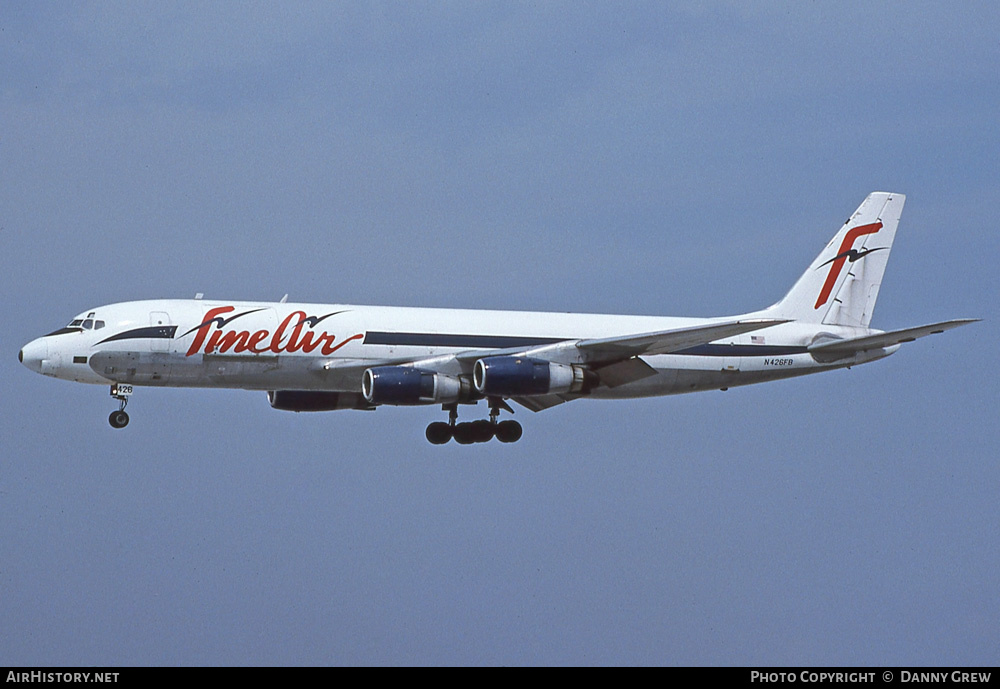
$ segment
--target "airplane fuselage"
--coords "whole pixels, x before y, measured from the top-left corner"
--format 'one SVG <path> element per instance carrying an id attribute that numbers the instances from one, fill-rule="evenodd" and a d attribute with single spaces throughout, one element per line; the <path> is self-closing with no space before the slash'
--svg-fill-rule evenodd
<path id="1" fill-rule="evenodd" d="M 303 390 L 361 392 L 361 371 L 365 366 L 433 359 L 472 350 L 487 356 L 494 350 L 543 347 L 548 344 L 705 325 L 728 320 L 618 315 L 252 302 L 224 302 L 193 300 L 153 300 L 113 304 L 93 309 L 72 320 L 81 323 L 30 342 L 22 350 L 21 359 L 30 369 L 53 377 L 93 384 L 125 383 L 148 386 L 237 388 L 255 390 Z M 657 374 L 613 388 L 599 386 L 587 395 L 598 399 L 658 396 L 756 383 L 861 363 L 885 356 L 895 348 L 832 364 L 818 363 L 806 349 L 819 335 L 844 339 L 877 331 L 835 326 L 788 323 L 669 354 L 642 357 Z M 353 376 L 336 375 L 333 364 L 349 363 Z M 82 328 L 88 320 L 103 327 Z"/>

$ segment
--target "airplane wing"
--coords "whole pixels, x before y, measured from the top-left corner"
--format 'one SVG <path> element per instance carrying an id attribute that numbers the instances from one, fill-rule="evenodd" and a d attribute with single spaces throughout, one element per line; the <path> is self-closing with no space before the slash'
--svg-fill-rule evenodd
<path id="1" fill-rule="evenodd" d="M 525 356 L 536 356 L 558 362 L 586 364 L 599 375 L 601 385 L 614 388 L 655 375 L 657 371 L 640 357 L 676 352 L 722 339 L 788 322 L 783 319 L 743 319 L 662 331 L 561 343 L 538 348 L 525 352 Z M 515 398 L 516 402 L 534 411 L 539 411 L 576 398 L 580 395 L 547 395 L 545 400 Z"/>
<path id="2" fill-rule="evenodd" d="M 577 341 L 576 346 L 584 355 L 586 362 L 613 362 L 641 355 L 667 354 L 730 337 L 788 322 L 786 319 L 744 319 L 669 330 L 623 336 Z"/>
<path id="3" fill-rule="evenodd" d="M 948 321 L 873 335 L 854 338 L 837 340 L 819 343 L 809 346 L 808 350 L 818 362 L 827 363 L 850 357 L 856 354 L 874 349 L 880 349 L 912 341 L 918 338 L 938 333 L 980 320 L 981 319 L 957 319 Z"/>
<path id="4" fill-rule="evenodd" d="M 729 337 L 762 329 L 787 322 L 782 319 L 743 319 L 662 331 L 586 340 L 571 340 L 527 350 L 502 352 L 503 355 L 521 355 L 541 358 L 555 362 L 588 364 L 600 377 L 601 384 L 613 388 L 657 374 L 656 370 L 639 357 L 643 355 L 668 354 Z M 547 395 L 512 398 L 520 405 L 537 412 L 577 398 L 580 394 L 553 394 Z M 498 352 L 471 352 L 458 357 L 468 356 L 469 360 L 502 354 Z"/>
<path id="5" fill-rule="evenodd" d="M 657 372 L 639 356 L 665 354 L 787 322 L 782 319 L 742 319 L 668 330 L 585 340 L 570 339 L 542 346 L 495 349 L 478 348 L 425 359 L 387 359 L 378 361 L 367 359 L 331 359 L 317 365 L 317 371 L 333 389 L 358 391 L 363 373 L 368 368 L 387 365 L 408 366 L 450 375 L 468 375 L 478 359 L 496 356 L 522 356 L 542 359 L 556 363 L 570 363 L 586 365 L 598 373 L 602 384 L 615 387 L 653 375 Z M 517 403 L 533 411 L 540 411 L 577 398 L 579 394 L 551 394 L 511 398 Z"/>

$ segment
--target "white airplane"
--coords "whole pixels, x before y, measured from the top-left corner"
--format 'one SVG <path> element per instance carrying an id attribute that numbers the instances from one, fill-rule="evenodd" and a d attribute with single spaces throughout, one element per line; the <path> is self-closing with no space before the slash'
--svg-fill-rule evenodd
<path id="1" fill-rule="evenodd" d="M 450 420 L 429 424 L 425 436 L 433 444 L 519 440 L 523 428 L 514 420 L 499 421 L 501 409 L 512 412 L 508 399 L 536 412 L 579 398 L 638 398 L 728 388 L 857 365 L 889 356 L 904 342 L 979 320 L 961 319 L 887 332 L 870 329 L 869 323 L 905 199 L 902 194 L 875 192 L 868 196 L 782 300 L 766 309 L 733 317 L 689 318 L 306 304 L 188 300 L 135 301 L 99 307 L 78 315 L 66 326 L 23 346 L 18 359 L 32 371 L 67 380 L 108 385 L 120 408 L 108 418 L 114 429 L 128 425 L 125 408 L 134 386 L 212 387 L 265 390 L 273 408 L 294 411 L 370 409 L 383 405 L 442 405 Z M 475 404 L 484 398 L 489 406 L 489 420 L 457 423 L 459 404 Z"/>

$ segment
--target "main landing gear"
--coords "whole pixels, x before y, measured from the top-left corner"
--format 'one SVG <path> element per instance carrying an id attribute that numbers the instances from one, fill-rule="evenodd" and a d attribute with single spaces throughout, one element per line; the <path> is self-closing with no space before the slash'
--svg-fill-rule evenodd
<path id="1" fill-rule="evenodd" d="M 520 424 L 515 420 L 498 421 L 501 408 L 514 412 L 501 398 L 490 398 L 490 419 L 470 422 L 457 423 L 457 404 L 444 405 L 444 409 L 449 410 L 449 422 L 435 422 L 428 425 L 425 435 L 430 443 L 437 445 L 445 444 L 453 438 L 460 444 L 467 444 L 487 442 L 494 438 L 504 443 L 513 443 L 521 438 L 523 430 Z"/>
<path id="2" fill-rule="evenodd" d="M 125 411 L 129 397 L 132 393 L 132 386 L 124 384 L 112 384 L 110 393 L 112 397 L 119 401 L 120 405 L 118 410 L 111 413 L 109 417 L 109 422 L 112 427 L 116 429 L 124 428 L 129 422 L 129 416 Z"/>

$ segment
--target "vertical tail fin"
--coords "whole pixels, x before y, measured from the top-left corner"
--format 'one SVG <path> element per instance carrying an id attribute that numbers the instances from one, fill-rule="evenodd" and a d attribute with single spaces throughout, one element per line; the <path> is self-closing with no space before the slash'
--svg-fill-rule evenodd
<path id="1" fill-rule="evenodd" d="M 873 192 L 864 201 L 799 279 L 785 297 L 767 310 L 770 315 L 804 322 L 861 327 L 869 327 L 873 310 L 905 200 L 904 194 Z"/>

